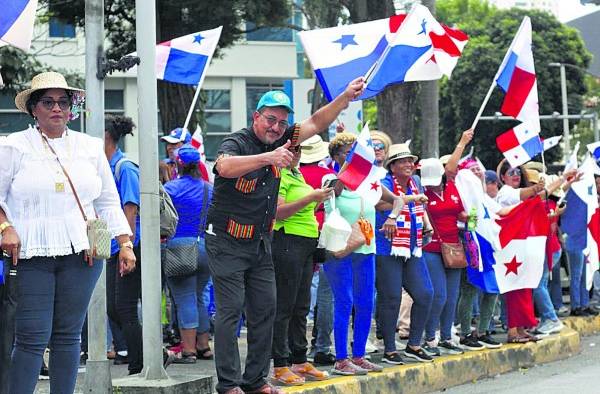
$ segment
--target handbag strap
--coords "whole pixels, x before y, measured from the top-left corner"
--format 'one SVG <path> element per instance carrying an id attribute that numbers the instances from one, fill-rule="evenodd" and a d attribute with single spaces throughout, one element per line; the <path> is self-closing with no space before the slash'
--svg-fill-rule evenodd
<path id="1" fill-rule="evenodd" d="M 49 143 L 46 136 L 45 136 L 40 132 L 42 138 L 44 142 L 49 149 L 55 157 L 69 184 L 72 190 L 78 206 L 83 217 L 85 222 L 88 220 L 84 210 L 77 193 L 69 175 L 66 169 L 61 162 L 57 153 Z"/>
<path id="2" fill-rule="evenodd" d="M 199 231 L 202 232 L 202 230 L 205 226 L 206 221 L 208 212 L 207 213 L 208 201 L 208 185 L 204 180 L 203 185 L 203 202 L 199 226 Z"/>

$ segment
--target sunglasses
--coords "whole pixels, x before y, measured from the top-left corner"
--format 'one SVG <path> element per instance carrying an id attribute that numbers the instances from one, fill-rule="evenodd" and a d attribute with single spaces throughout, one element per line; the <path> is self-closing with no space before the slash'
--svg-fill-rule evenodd
<path id="1" fill-rule="evenodd" d="M 375 143 L 377 144 L 373 144 L 373 149 L 376 150 L 385 150 L 385 144 L 381 143 Z"/>
<path id="2" fill-rule="evenodd" d="M 510 168 L 506 173 L 507 176 L 521 176 L 521 170 L 518 168 Z"/>
<path id="3" fill-rule="evenodd" d="M 267 116 L 259 112 L 259 114 L 265 118 L 269 126 L 272 127 L 276 125 L 276 123 L 280 130 L 284 130 L 288 128 L 289 124 L 287 121 L 278 121 L 277 117 L 271 116 Z"/>
<path id="4" fill-rule="evenodd" d="M 62 99 L 56 100 L 58 101 L 48 98 L 43 98 L 38 101 L 40 102 L 45 109 L 50 110 L 54 108 L 57 103 L 59 107 L 62 111 L 64 111 L 69 110 L 71 106 L 71 101 L 68 99 Z"/>

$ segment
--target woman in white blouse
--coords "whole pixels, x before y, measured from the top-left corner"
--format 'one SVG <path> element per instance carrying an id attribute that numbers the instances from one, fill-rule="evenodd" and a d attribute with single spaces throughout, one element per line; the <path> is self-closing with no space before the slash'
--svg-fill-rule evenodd
<path id="1" fill-rule="evenodd" d="M 14 264 L 18 263 L 19 276 L 16 321 L 16 340 L 10 368 L 10 392 L 14 394 L 33 393 L 42 362 L 42 355 L 47 345 L 50 349 L 50 390 L 54 393 L 74 393 L 80 350 L 80 334 L 93 289 L 101 272 L 102 266 L 99 262 L 89 265 L 84 252 L 89 248 L 85 221 L 68 180 L 59 163 L 64 166 L 87 216 L 104 218 L 112 235 L 120 245 L 119 258 L 123 274 L 135 269 L 135 257 L 130 239 L 131 230 L 122 210 L 112 174 L 104 152 L 103 141 L 68 129 L 67 123 L 72 117 L 72 108 L 82 102 L 84 92 L 68 86 L 63 75 L 48 71 L 32 78 L 31 88 L 21 92 L 15 98 L 16 108 L 31 115 L 35 121 L 35 126 L 10 135 L 0 143 L 0 220 L 1 248 L 5 254 L 12 255 Z"/>

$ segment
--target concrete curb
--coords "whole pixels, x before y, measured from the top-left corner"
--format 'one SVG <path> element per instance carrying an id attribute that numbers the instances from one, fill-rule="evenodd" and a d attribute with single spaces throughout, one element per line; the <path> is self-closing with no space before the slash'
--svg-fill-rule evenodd
<path id="1" fill-rule="evenodd" d="M 583 336 L 588 336 L 600 332 L 600 315 L 595 317 L 571 317 L 564 320 L 563 323 L 568 327 L 579 333 L 579 334 Z"/>
<path id="2" fill-rule="evenodd" d="M 564 359 L 580 352 L 580 334 L 567 326 L 559 335 L 553 335 L 535 343 L 505 345 L 501 348 L 474 352 L 468 352 L 462 355 L 436 358 L 435 363 L 425 364 L 411 364 L 386 368 L 380 373 L 374 373 L 361 377 L 335 377 L 323 382 L 311 382 L 302 386 L 285 388 L 286 392 L 292 393 L 323 394 L 334 394 L 385 393 L 406 394 L 430 392 L 440 390 L 519 369 L 530 367 L 534 365 Z M 600 330 L 600 319 L 587 318 L 586 321 L 572 324 L 591 334 L 593 326 Z"/>
<path id="3" fill-rule="evenodd" d="M 113 393 L 118 394 L 213 394 L 213 377 L 200 375 L 182 375 L 174 374 L 169 376 L 169 379 L 161 380 L 146 380 L 137 375 L 114 379 L 112 385 Z"/>

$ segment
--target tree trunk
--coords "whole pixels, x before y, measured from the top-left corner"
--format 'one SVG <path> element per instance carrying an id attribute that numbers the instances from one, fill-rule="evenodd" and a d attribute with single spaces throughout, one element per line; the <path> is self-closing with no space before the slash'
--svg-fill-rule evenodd
<path id="1" fill-rule="evenodd" d="M 416 104 L 416 94 L 418 90 L 418 85 L 414 82 L 409 82 L 401 84 L 390 86 L 376 97 L 377 103 L 377 121 L 379 130 L 383 131 L 389 134 L 394 143 L 403 143 L 408 139 L 412 139 L 415 128 Z"/>
<path id="2" fill-rule="evenodd" d="M 158 81 L 158 104 L 160 112 L 160 118 L 162 127 L 162 131 L 166 134 L 171 130 L 177 127 L 183 127 L 189 108 L 192 102 L 195 91 L 191 86 L 162 81 Z M 188 126 L 188 130 L 194 130 L 197 122 L 197 117 L 193 115 Z M 198 102 L 195 106 L 198 107 Z"/>
<path id="3" fill-rule="evenodd" d="M 424 158 L 439 157 L 439 93 L 438 80 L 433 81 L 428 81 L 420 82 L 420 88 L 418 100 L 421 115 L 420 118 L 420 127 L 422 140 L 421 143 L 421 156 Z M 432 14 L 435 15 L 435 0 L 425 0 L 421 3 L 428 7 Z"/>

